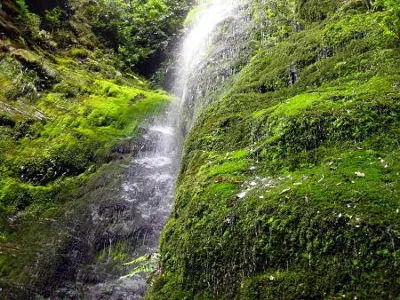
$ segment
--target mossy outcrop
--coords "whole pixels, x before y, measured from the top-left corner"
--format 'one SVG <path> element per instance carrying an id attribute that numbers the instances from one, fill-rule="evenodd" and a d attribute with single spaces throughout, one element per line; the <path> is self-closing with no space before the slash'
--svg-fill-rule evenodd
<path id="1" fill-rule="evenodd" d="M 254 1 L 257 8 L 253 16 L 263 22 L 262 12 L 269 13 L 271 26 L 261 26 L 256 34 L 258 49 L 252 59 L 233 80 L 232 84 L 201 113 L 188 138 L 177 188 L 174 211 L 164 231 L 161 246 L 161 270 L 154 275 L 148 299 L 233 299 L 319 299 L 323 298 L 380 299 L 394 299 L 400 295 L 400 193 L 399 166 L 400 108 L 399 39 L 397 34 L 398 4 L 390 1 L 311 1 Z M 283 16 L 273 11 L 279 4 L 291 9 Z"/>

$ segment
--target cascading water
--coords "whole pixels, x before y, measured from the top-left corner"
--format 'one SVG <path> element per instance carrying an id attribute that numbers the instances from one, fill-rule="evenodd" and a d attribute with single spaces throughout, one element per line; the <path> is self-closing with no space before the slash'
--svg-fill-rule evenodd
<path id="1" fill-rule="evenodd" d="M 196 101 L 205 101 L 205 96 L 216 89 L 216 85 L 221 85 L 224 80 L 235 73 L 236 66 L 232 63 L 238 61 L 238 57 L 246 47 L 238 45 L 248 45 L 237 39 L 249 37 L 243 32 L 248 26 L 238 1 L 230 0 L 214 0 L 201 3 L 204 7 L 192 23 L 183 40 L 180 52 L 177 58 L 176 77 L 173 92 L 175 99 L 169 106 L 164 115 L 155 119 L 145 131 L 142 137 L 141 147 L 128 169 L 126 178 L 123 184 L 122 196 L 116 214 L 110 217 L 111 221 L 107 226 L 104 241 L 104 247 L 111 249 L 113 244 L 121 240 L 129 241 L 134 246 L 133 257 L 139 257 L 157 252 L 160 235 L 164 225 L 171 211 L 173 199 L 175 180 L 181 157 L 184 136 L 193 120 L 197 107 L 202 107 L 207 104 L 198 105 Z M 141 299 L 145 291 L 146 283 L 146 274 L 141 274 L 128 278 L 108 281 L 89 287 L 85 293 L 86 298 L 98 299 L 102 298 L 113 299 Z M 236 27 L 240 27 L 239 34 L 235 33 Z M 211 70 L 212 74 L 208 74 L 205 70 Z"/>
<path id="2" fill-rule="evenodd" d="M 177 78 L 175 94 L 179 96 L 181 106 L 185 103 L 188 96 L 190 81 L 199 65 L 207 59 L 207 52 L 210 48 L 211 38 L 218 24 L 232 16 L 237 5 L 237 1 L 229 0 L 215 0 L 210 3 L 198 17 L 187 34 L 182 47 L 181 54 L 181 62 L 179 66 L 179 74 Z"/>

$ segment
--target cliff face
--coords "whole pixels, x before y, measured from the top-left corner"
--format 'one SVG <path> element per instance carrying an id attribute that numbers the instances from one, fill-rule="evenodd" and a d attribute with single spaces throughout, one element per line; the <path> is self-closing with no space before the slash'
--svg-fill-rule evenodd
<path id="1" fill-rule="evenodd" d="M 148 297 L 153 299 L 216 298 L 270 299 L 348 298 L 396 298 L 400 293 L 399 271 L 400 247 L 400 185 L 399 174 L 400 100 L 399 4 L 394 1 L 303 1 L 251 1 L 253 28 L 254 55 L 239 73 L 232 76 L 228 85 L 200 115 L 186 142 L 183 163 L 177 189 L 174 211 L 164 231 L 161 246 L 161 270 L 155 275 Z"/>

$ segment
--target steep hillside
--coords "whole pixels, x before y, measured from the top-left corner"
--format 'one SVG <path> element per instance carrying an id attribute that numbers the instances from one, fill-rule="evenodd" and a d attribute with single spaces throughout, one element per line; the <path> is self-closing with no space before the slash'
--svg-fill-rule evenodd
<path id="1" fill-rule="evenodd" d="M 79 286 L 57 291 L 68 283 L 96 283 L 107 277 L 118 276 L 123 261 L 129 260 L 134 244 L 124 242 L 127 237 L 120 232 L 114 239 L 117 246 L 109 249 L 110 233 L 105 234 L 108 211 L 119 210 L 117 194 L 131 155 L 137 151 L 138 131 L 143 123 L 162 110 L 172 97 L 165 92 L 154 88 L 152 84 L 133 72 L 157 69 L 182 21 L 186 7 L 173 1 L 149 1 L 145 3 L 120 1 L 41 1 L 5 0 L 0 5 L 0 263 L 0 298 L 17 299 L 54 295 L 65 297 L 80 295 Z M 104 251 L 115 253 L 116 260 L 110 259 L 103 263 L 104 271 L 82 267 L 100 258 Z M 126 17 L 136 22 L 125 24 Z M 128 42 L 133 34 L 137 40 Z M 94 218 L 98 213 L 100 220 Z M 149 36 L 150 30 L 155 36 Z"/>
<path id="2" fill-rule="evenodd" d="M 164 231 L 161 246 L 161 268 L 154 274 L 148 299 L 232 298 L 249 299 L 308 299 L 312 298 L 394 299 L 400 295 L 400 163 L 400 101 L 400 42 L 400 7 L 397 1 L 316 1 L 312 0 L 256 1 L 248 2 L 253 8 L 252 19 L 260 25 L 253 32 L 256 53 L 228 87 L 200 115 L 187 140 L 182 168 L 178 183 L 174 211 Z"/>

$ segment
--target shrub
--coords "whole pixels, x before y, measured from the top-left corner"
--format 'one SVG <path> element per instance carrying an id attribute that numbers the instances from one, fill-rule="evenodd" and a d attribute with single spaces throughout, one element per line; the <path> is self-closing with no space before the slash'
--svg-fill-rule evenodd
<path id="1" fill-rule="evenodd" d="M 75 58 L 80 59 L 84 59 L 88 58 L 90 54 L 88 50 L 83 48 L 73 48 L 68 51 L 68 53 L 69 55 Z"/>
<path id="2" fill-rule="evenodd" d="M 45 11 L 44 22 L 44 26 L 51 31 L 53 31 L 56 29 L 60 28 L 62 24 L 61 21 L 62 21 L 61 18 L 63 13 L 61 9 L 59 7 L 55 7 L 55 8 L 48 10 Z"/>

